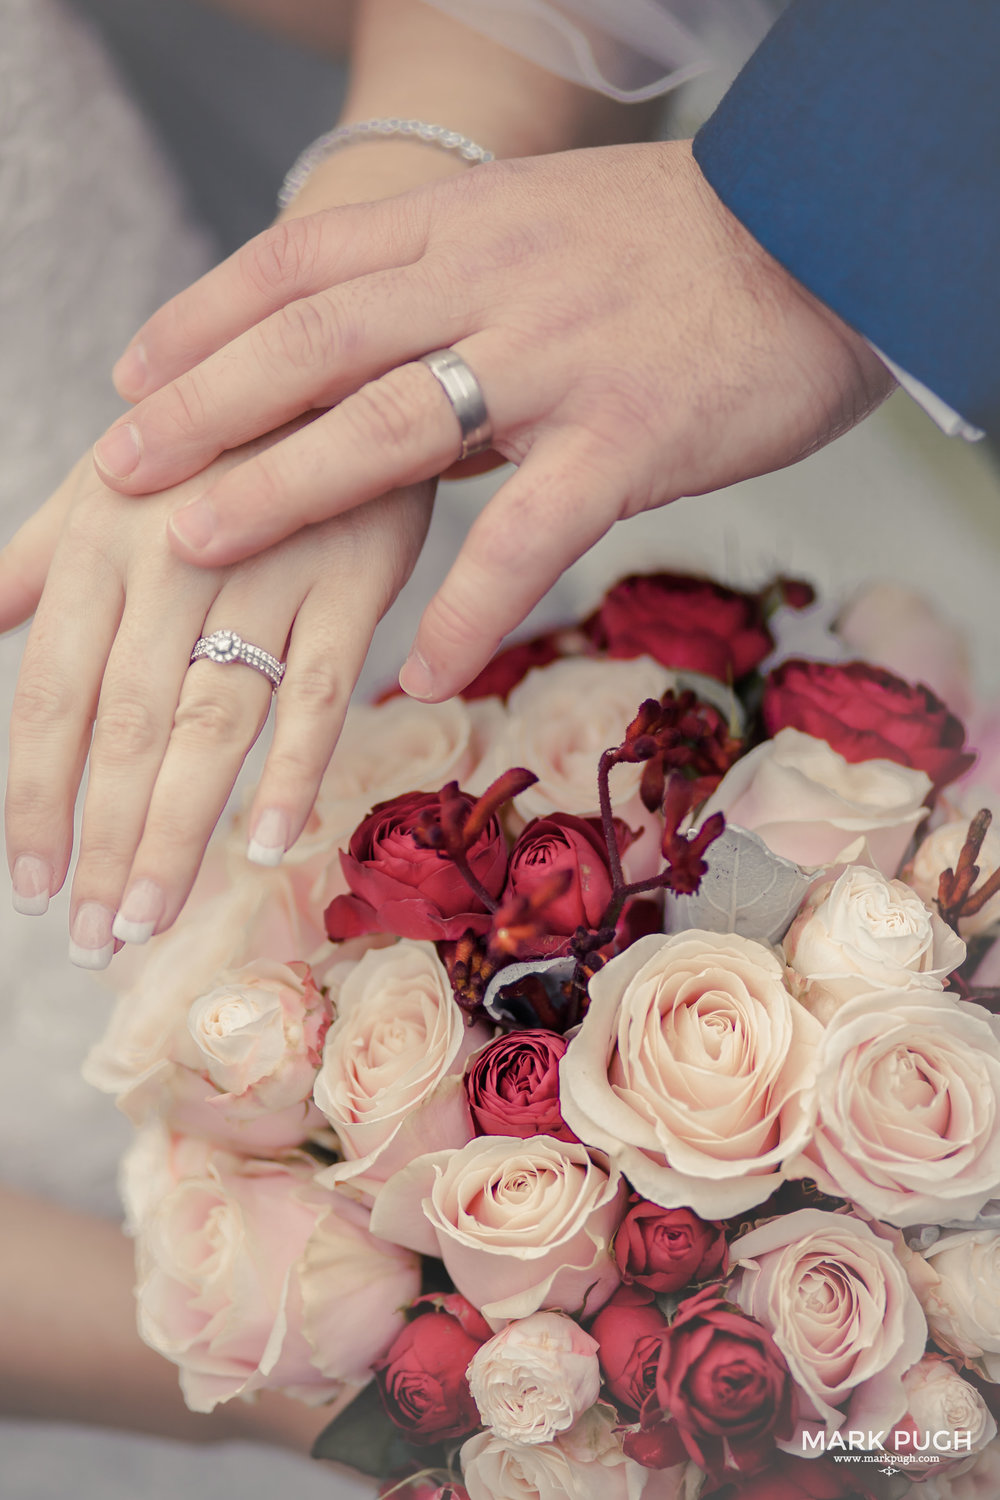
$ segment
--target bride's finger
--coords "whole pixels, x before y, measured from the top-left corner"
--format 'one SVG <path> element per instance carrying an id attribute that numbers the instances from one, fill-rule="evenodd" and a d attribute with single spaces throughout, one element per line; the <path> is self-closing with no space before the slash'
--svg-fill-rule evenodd
<path id="1" fill-rule="evenodd" d="M 171 735 L 176 706 L 188 668 L 191 650 L 219 582 L 206 572 L 199 588 L 187 579 L 181 603 L 176 600 L 176 580 L 168 577 L 146 583 L 127 604 L 105 669 L 91 742 L 88 780 L 70 908 L 70 957 L 80 967 L 104 968 L 114 954 L 112 924 L 143 829 L 152 792 Z"/>
<path id="2" fill-rule="evenodd" d="M 360 276 L 411 264 L 420 257 L 426 242 L 426 224 L 418 203 L 391 200 L 378 204 L 352 205 L 277 223 L 260 234 L 160 308 L 137 332 L 114 368 L 113 377 L 120 395 L 136 402 L 188 370 L 285 305 Z"/>
<path id="3" fill-rule="evenodd" d="M 142 402 L 112 426 L 94 447 L 94 460 L 104 481 L 123 493 L 142 494 L 172 486 L 198 472 L 222 452 L 271 431 L 307 411 L 329 407 L 359 385 L 430 349 L 441 326 L 441 309 L 426 275 L 411 267 L 376 273 L 288 304 Z M 452 303 L 447 326 L 452 339 L 469 331 L 470 311 Z"/>
<path id="4" fill-rule="evenodd" d="M 54 587 L 46 590 L 27 640 L 11 714 L 9 771 L 6 801 L 6 839 L 14 908 L 25 914 L 41 914 L 64 881 L 72 849 L 74 804 L 87 754 L 104 669 L 122 610 L 123 596 L 118 577 L 110 570 L 82 573 L 55 563 Z"/>
<path id="5" fill-rule="evenodd" d="M 324 566 L 296 614 L 285 675 L 277 695 L 277 731 L 249 821 L 258 862 L 275 864 L 305 823 L 340 730 L 347 705 L 377 623 L 409 573 L 429 520 L 430 488 L 381 497 L 348 532 L 327 533 Z M 267 704 L 260 705 L 262 687 L 271 693 L 265 678 L 242 666 L 198 662 L 192 667 L 182 690 L 173 733 L 156 780 L 144 828 L 114 926 L 116 937 L 138 943 L 172 924 L 190 890 L 211 833 L 223 809 L 243 759 L 266 716 Z M 223 589 L 206 622 L 206 630 L 228 626 L 279 656 L 278 630 L 263 619 L 261 604 L 272 584 L 270 557 L 257 569 L 239 573 Z M 316 544 L 308 534 L 292 557 L 300 574 Z M 250 706 L 255 700 L 264 710 L 255 721 Z"/>
<path id="6" fill-rule="evenodd" d="M 0 552 L 0 632 L 12 629 L 30 617 L 37 607 L 67 513 L 76 496 L 80 469 L 79 463 L 48 500 L 23 524 Z"/>
<path id="7" fill-rule="evenodd" d="M 573 445 L 554 437 L 538 441 L 523 466 L 503 485 L 476 520 L 444 582 L 424 612 L 411 653 L 400 674 L 400 684 L 412 697 L 440 702 L 464 688 L 486 664 L 506 634 L 518 626 L 564 571 L 608 531 L 619 516 L 623 477 L 617 464 L 606 459 L 587 435 L 580 435 Z"/>
<path id="8" fill-rule="evenodd" d="M 437 379 L 422 362 L 396 368 L 344 399 L 339 405 L 222 478 L 191 503 L 173 513 L 168 528 L 174 551 L 201 566 L 219 566 L 253 554 L 302 526 L 349 509 L 398 486 L 440 474 L 460 455 L 461 433 L 455 412 Z M 512 385 L 500 374 L 507 363 L 493 337 L 477 335 L 455 346 L 483 386 L 493 424 L 500 433 L 515 427 L 530 413 L 539 413 L 539 393 L 528 374 Z"/>

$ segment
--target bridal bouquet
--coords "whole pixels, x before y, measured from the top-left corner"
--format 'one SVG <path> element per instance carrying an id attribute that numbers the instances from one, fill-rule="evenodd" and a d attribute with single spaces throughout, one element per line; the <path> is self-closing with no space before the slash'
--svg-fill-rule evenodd
<path id="1" fill-rule="evenodd" d="M 624 579 L 586 620 L 502 651 L 462 699 L 432 707 L 396 697 L 352 710 L 308 828 L 278 870 L 248 867 L 240 821 L 213 850 L 181 922 L 149 948 L 87 1070 L 139 1127 L 121 1176 L 137 1259 L 139 1332 L 178 1367 L 186 1402 L 197 1411 L 271 1387 L 332 1411 L 315 1452 L 377 1478 L 398 1500 L 838 1500 L 881 1493 L 984 1498 L 1000 1486 L 994 1383 L 1000 1381 L 1000 1036 L 990 979 L 1000 906 L 1000 838 L 989 828 L 996 723 L 971 705 L 960 643 L 920 602 L 874 588 L 836 621 L 804 585 L 783 579 L 756 595 L 698 578 L 660 573 Z M 955 706 L 979 718 L 985 753 L 975 772 L 961 722 L 937 694 L 897 673 L 912 653 Z"/>

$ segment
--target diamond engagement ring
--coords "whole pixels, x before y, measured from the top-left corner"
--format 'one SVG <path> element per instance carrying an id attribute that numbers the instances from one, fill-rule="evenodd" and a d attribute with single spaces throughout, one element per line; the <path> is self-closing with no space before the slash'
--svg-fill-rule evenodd
<path id="1" fill-rule="evenodd" d="M 482 390 L 477 379 L 462 357 L 450 347 L 425 354 L 420 361 L 426 365 L 442 387 L 459 423 L 461 438 L 460 460 L 483 451 L 489 447 L 492 439 L 492 427 Z"/>
<path id="2" fill-rule="evenodd" d="M 220 629 L 207 636 L 200 637 L 193 648 L 190 659 L 191 664 L 203 658 L 221 664 L 241 662 L 260 672 L 268 678 L 274 691 L 280 684 L 285 672 L 285 665 L 270 653 L 245 641 L 233 630 Z"/>

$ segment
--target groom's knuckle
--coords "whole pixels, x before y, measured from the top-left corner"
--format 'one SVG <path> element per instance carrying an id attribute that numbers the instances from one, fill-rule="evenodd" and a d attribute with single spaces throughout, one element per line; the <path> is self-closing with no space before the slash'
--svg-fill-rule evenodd
<path id="1" fill-rule="evenodd" d="M 159 424 L 169 435 L 174 434 L 187 437 L 205 424 L 208 414 L 206 395 L 199 377 L 192 372 L 177 380 L 165 393 L 158 412 Z"/>
<path id="2" fill-rule="evenodd" d="M 286 292 L 289 286 L 297 284 L 315 263 L 317 240 L 315 227 L 308 218 L 281 221 L 248 243 L 241 256 L 241 269 L 254 290 L 268 295 Z"/>
<path id="3" fill-rule="evenodd" d="M 342 404 L 341 410 L 344 419 L 353 429 L 355 435 L 363 445 L 396 452 L 406 448 L 412 443 L 417 414 L 408 378 L 397 370 L 363 386 Z"/>
<path id="4" fill-rule="evenodd" d="M 294 301 L 262 325 L 261 338 L 266 358 L 272 366 L 283 367 L 289 366 L 297 370 L 313 370 L 324 365 L 328 359 L 332 341 L 331 319 L 325 306 L 316 299 L 307 298 Z"/>

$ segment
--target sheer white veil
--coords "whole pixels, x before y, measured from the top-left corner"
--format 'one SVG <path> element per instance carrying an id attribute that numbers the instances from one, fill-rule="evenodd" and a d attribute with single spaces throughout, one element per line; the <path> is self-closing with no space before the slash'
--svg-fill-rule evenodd
<path id="1" fill-rule="evenodd" d="M 628 103 L 654 98 L 718 65 L 734 73 L 764 36 L 782 5 L 782 0 L 430 0 L 431 4 L 554 73 Z"/>

